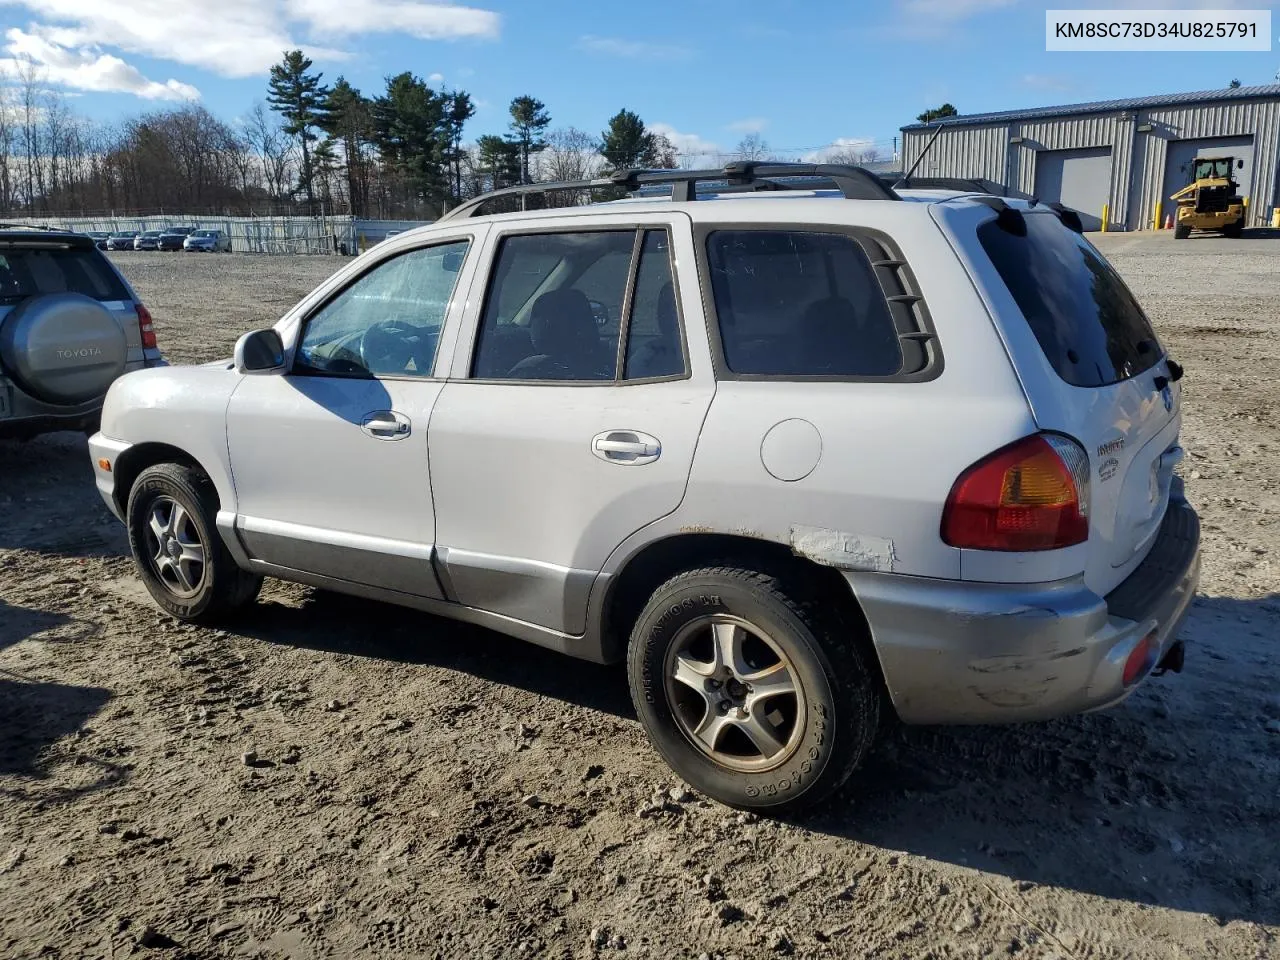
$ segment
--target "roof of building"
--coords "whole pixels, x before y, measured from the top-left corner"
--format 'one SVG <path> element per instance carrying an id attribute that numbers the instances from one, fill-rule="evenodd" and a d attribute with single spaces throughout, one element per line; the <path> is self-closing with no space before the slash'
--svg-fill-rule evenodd
<path id="1" fill-rule="evenodd" d="M 1280 84 L 1265 85 L 1160 95 L 1134 98 L 955 116 L 928 124 L 919 123 L 903 126 L 903 130 L 931 129 L 937 126 L 967 125 L 1051 118 L 1078 115 L 1127 111 L 1225 101 L 1280 98 Z"/>

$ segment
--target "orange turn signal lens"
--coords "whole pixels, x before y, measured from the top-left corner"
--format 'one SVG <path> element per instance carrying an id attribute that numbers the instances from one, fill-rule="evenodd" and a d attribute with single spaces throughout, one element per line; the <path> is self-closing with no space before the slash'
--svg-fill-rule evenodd
<path id="1" fill-rule="evenodd" d="M 112 467 L 110 461 L 104 457 L 97 460 L 97 466 L 105 472 L 111 472 Z"/>

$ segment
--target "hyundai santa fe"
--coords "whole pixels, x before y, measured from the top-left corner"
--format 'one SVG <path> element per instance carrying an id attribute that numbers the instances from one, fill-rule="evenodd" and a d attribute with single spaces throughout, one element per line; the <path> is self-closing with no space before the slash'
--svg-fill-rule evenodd
<path id="1" fill-rule="evenodd" d="M 1181 625 L 1199 580 L 1199 524 L 1178 480 L 1181 372 L 1122 280 L 1063 208 L 952 190 L 895 190 L 856 167 L 742 163 L 721 170 L 622 173 L 605 182 L 539 185 L 482 197 L 372 249 L 323 284 L 269 329 L 246 333 L 227 362 L 131 373 L 112 386 L 91 452 L 101 495 L 127 527 L 140 578 L 160 606 L 181 620 L 208 621 L 246 610 L 268 575 L 468 621 L 581 658 L 624 665 L 640 721 L 656 749 L 689 784 L 732 806 L 775 810 L 815 802 L 842 785 L 867 755 L 886 716 L 914 725 L 1035 721 L 1115 705 L 1152 673 L 1182 667 Z M 547 209 L 518 209 L 556 189 L 608 201 Z"/>

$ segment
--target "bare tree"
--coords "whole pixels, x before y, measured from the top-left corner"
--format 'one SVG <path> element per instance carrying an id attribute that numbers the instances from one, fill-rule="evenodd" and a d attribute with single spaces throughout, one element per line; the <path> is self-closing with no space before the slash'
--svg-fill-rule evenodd
<path id="1" fill-rule="evenodd" d="M 848 145 L 829 150 L 823 153 L 821 162 L 836 164 L 854 165 L 854 166 L 877 162 L 882 159 L 879 152 L 874 145 Z"/>
<path id="2" fill-rule="evenodd" d="M 249 116 L 246 126 L 246 138 L 257 155 L 262 171 L 263 184 L 271 200 L 278 203 L 286 197 L 291 179 L 292 155 L 291 142 L 263 103 L 259 102 L 254 107 Z"/>
<path id="3" fill-rule="evenodd" d="M 599 145 L 595 138 L 580 129 L 569 127 L 552 131 L 546 135 L 546 149 L 537 156 L 537 178 L 558 181 L 591 179 L 598 176 L 605 162 L 599 152 Z"/>
<path id="4" fill-rule="evenodd" d="M 29 208 L 34 209 L 37 197 L 43 192 L 43 174 L 40 162 L 42 151 L 39 120 L 40 106 L 41 73 L 35 62 L 27 58 L 18 60 L 16 75 L 18 83 L 18 120 L 20 124 L 20 137 L 25 179 L 25 203 Z"/>
<path id="5" fill-rule="evenodd" d="M 16 114 L 12 89 L 7 85 L 8 76 L 0 72 L 0 210 L 9 211 L 15 206 L 15 188 L 11 166 L 14 148 L 14 122 Z"/>
<path id="6" fill-rule="evenodd" d="M 753 132 L 747 134 L 740 140 L 735 149 L 733 155 L 735 159 L 749 161 L 758 161 L 774 159 L 767 143 L 759 133 Z"/>

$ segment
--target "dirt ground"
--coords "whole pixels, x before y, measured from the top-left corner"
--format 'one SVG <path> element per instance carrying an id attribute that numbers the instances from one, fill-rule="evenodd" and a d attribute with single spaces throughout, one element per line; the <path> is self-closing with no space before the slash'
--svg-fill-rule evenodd
<path id="1" fill-rule="evenodd" d="M 123 535 L 95 494 L 83 438 L 63 434 L 0 450 L 0 957 L 765 957 L 1262 958 L 1280 954 L 1280 569 L 1280 379 L 1280 242 L 1111 235 L 1097 239 L 1137 292 L 1186 375 L 1183 475 L 1204 522 L 1204 582 L 1184 635 L 1191 642 L 1185 673 L 1152 681 L 1111 712 L 1016 728 L 897 730 L 834 804 L 792 823 L 740 814 L 687 793 L 647 746 L 630 708 L 622 672 L 580 663 L 478 629 L 270 581 L 254 614 L 230 632 L 184 627 L 160 617 L 134 578 Z M 239 332 L 270 322 L 340 262 L 126 253 L 118 260 L 154 313 L 161 345 L 175 362 L 225 357 Z"/>

